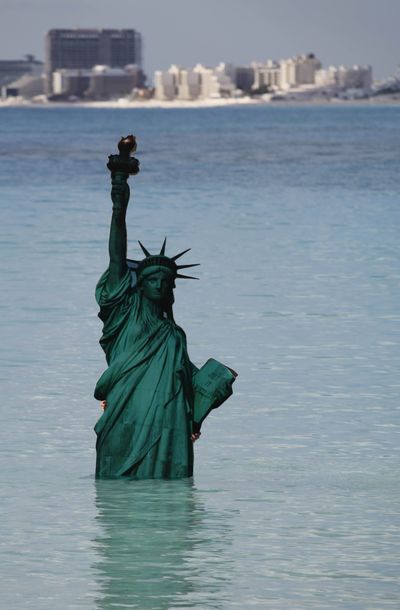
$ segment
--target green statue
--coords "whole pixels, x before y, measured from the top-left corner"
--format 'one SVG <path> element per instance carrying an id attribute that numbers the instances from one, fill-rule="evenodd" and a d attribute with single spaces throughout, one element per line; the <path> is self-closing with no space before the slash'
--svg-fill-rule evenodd
<path id="1" fill-rule="evenodd" d="M 119 141 L 119 155 L 110 155 L 108 166 L 111 172 L 113 208 L 109 242 L 110 265 L 101 277 L 96 288 L 96 299 L 100 308 L 99 317 L 104 324 L 100 344 L 105 353 L 108 367 L 98 381 L 95 390 L 95 398 L 101 401 L 104 412 L 96 424 L 97 444 L 96 478 L 115 478 L 126 477 L 135 479 L 191 477 L 193 473 L 193 443 L 199 436 L 202 422 L 211 410 L 221 405 L 232 392 L 232 384 L 236 376 L 234 371 L 212 359 L 199 370 L 192 364 L 188 356 L 185 332 L 174 322 L 173 311 L 175 279 L 192 277 L 181 274 L 179 270 L 195 265 L 178 265 L 177 261 L 187 250 L 170 258 L 165 254 L 166 239 L 158 254 L 152 254 L 139 242 L 145 256 L 140 262 L 127 259 L 126 213 L 130 195 L 127 178 L 139 172 L 139 162 L 129 154 L 137 148 L 133 135 Z"/>

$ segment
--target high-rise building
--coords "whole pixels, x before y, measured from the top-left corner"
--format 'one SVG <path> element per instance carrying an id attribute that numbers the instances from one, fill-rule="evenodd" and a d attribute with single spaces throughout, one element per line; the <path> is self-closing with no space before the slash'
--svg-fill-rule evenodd
<path id="1" fill-rule="evenodd" d="M 372 66 L 360 66 L 356 65 L 350 68 L 343 66 L 336 67 L 332 66 L 324 70 L 322 69 L 316 71 L 315 78 L 315 84 L 322 88 L 327 88 L 334 92 L 344 91 L 350 89 L 359 89 L 367 93 L 371 92 L 372 82 Z"/>
<path id="2" fill-rule="evenodd" d="M 283 60 L 280 63 L 280 87 L 283 89 L 288 89 L 299 86 L 304 85 L 314 84 L 315 80 L 315 72 L 323 67 L 321 63 L 314 55 L 315 54 L 309 53 Z"/>
<path id="3" fill-rule="evenodd" d="M 269 59 L 266 63 L 253 62 L 252 65 L 254 72 L 254 78 L 253 89 L 256 90 L 264 88 L 273 89 L 278 89 L 280 86 L 280 81 L 281 73 L 280 64 L 274 60 Z"/>
<path id="4" fill-rule="evenodd" d="M 195 99 L 199 96 L 200 90 L 199 77 L 192 69 L 184 68 L 174 64 L 166 71 L 156 71 L 154 76 L 155 90 L 155 99 L 163 101 L 170 101 L 175 99 L 182 100 L 191 100 Z"/>
<path id="5" fill-rule="evenodd" d="M 52 73 L 58 69 L 89 69 L 96 65 L 106 65 L 111 68 L 120 67 L 130 64 L 135 64 L 140 68 L 142 64 L 142 42 L 140 33 L 132 29 L 52 29 L 46 33 L 45 63 L 46 69 L 47 93 L 52 94 Z"/>

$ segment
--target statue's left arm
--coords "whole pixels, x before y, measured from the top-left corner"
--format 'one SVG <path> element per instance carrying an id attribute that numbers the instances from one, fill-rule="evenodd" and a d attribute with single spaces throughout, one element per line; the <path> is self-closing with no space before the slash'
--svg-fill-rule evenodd
<path id="1" fill-rule="evenodd" d="M 126 260 L 127 248 L 126 213 L 130 195 L 130 190 L 127 181 L 130 175 L 136 175 L 139 171 L 139 161 L 130 155 L 135 151 L 137 146 L 135 137 L 132 134 L 119 141 L 118 145 L 119 155 L 110 155 L 107 166 L 111 173 L 111 180 L 112 184 L 111 197 L 113 204 L 113 208 L 110 231 L 109 244 L 109 254 L 110 258 L 108 279 L 107 281 L 108 287 L 112 290 L 117 287 L 126 275 L 127 271 L 127 265 Z"/>
<path id="2" fill-rule="evenodd" d="M 128 175 L 118 172 L 112 175 L 112 184 L 111 197 L 113 205 L 109 239 L 109 273 L 108 282 L 111 289 L 117 286 L 126 273 L 127 269 L 126 256 L 127 258 L 127 241 L 126 218 L 127 208 L 130 196 L 130 190 L 127 181 Z"/>

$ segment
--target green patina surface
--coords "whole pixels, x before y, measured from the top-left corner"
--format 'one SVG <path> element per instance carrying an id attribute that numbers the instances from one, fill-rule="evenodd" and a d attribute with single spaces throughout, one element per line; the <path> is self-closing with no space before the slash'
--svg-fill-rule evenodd
<path id="1" fill-rule="evenodd" d="M 232 392 L 233 374 L 228 368 L 214 360 L 209 360 L 199 371 L 190 361 L 187 350 L 185 332 L 174 322 L 172 309 L 175 278 L 179 276 L 170 263 L 166 266 L 160 265 L 160 255 L 154 256 L 154 262 L 146 255 L 146 265 L 141 265 L 136 285 L 132 285 L 132 275 L 126 260 L 126 228 L 125 219 L 129 196 L 126 174 L 118 173 L 112 175 L 112 192 L 113 210 L 109 240 L 110 265 L 97 283 L 96 298 L 100 308 L 99 316 L 103 323 L 103 331 L 100 343 L 105 353 L 108 367 L 98 381 L 95 390 L 95 398 L 107 401 L 107 407 L 95 426 L 97 437 L 96 478 L 128 477 L 138 479 L 155 478 L 184 478 L 193 475 L 193 443 L 190 435 L 199 430 L 201 423 L 211 410 L 221 404 Z"/>

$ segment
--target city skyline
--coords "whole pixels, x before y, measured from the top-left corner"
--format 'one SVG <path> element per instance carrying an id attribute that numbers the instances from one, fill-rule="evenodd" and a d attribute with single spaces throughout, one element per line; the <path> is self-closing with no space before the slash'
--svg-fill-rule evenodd
<path id="1" fill-rule="evenodd" d="M 375 78 L 384 78 L 392 75 L 400 61 L 400 46 L 398 42 L 397 25 L 400 19 L 400 3 L 390 0 L 379 2 L 375 0 L 338 0 L 334 3 L 327 0 L 303 0 L 295 5 L 287 0 L 247 0 L 222 0 L 216 5 L 209 0 L 204 0 L 201 5 L 183 0 L 170 0 L 167 5 L 159 0 L 148 0 L 145 6 L 135 0 L 120 0 L 118 12 L 103 0 L 61 1 L 38 0 L 34 5 L 26 0 L 0 0 L 2 18 L 0 26 L 0 59 L 18 58 L 27 53 L 34 53 L 39 59 L 44 60 L 44 35 L 48 29 L 64 27 L 103 27 L 134 28 L 142 34 L 144 42 L 144 70 L 151 79 L 155 70 L 166 70 L 170 64 L 195 64 L 199 62 L 215 66 L 220 60 L 246 66 L 250 62 L 295 55 L 299 52 L 317 52 L 324 65 L 338 65 L 369 64 L 373 66 Z"/>

